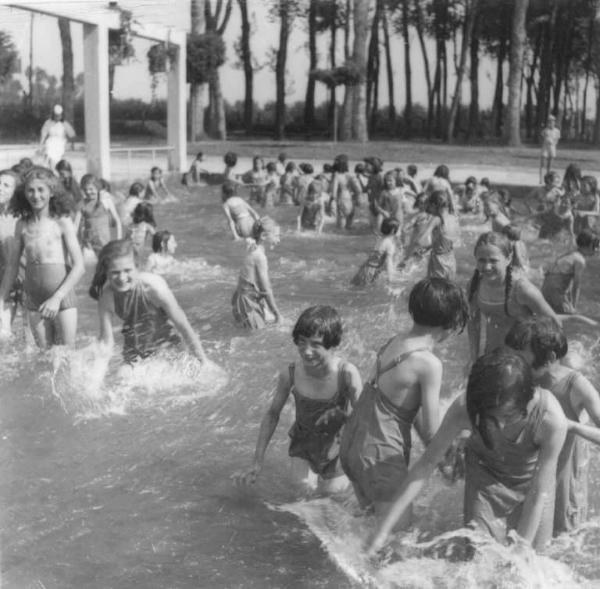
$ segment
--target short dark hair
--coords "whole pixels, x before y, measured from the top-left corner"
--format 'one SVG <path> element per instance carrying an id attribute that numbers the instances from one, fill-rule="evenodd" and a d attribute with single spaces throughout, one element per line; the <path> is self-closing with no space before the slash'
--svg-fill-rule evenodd
<path id="1" fill-rule="evenodd" d="M 414 164 L 409 164 L 407 167 L 407 172 L 410 177 L 411 175 L 411 177 L 416 175 L 418 170 L 417 166 Z"/>
<path id="2" fill-rule="evenodd" d="M 167 244 L 172 235 L 170 231 L 166 230 L 162 230 L 157 232 L 153 235 L 152 244 L 152 248 L 153 252 L 158 253 L 166 251 Z"/>
<path id="3" fill-rule="evenodd" d="M 301 313 L 293 329 L 292 336 L 294 342 L 297 346 L 300 337 L 322 337 L 324 349 L 328 349 L 336 347 L 340 344 L 343 331 L 342 321 L 340 316 L 336 309 L 327 305 L 317 305 L 308 308 Z"/>
<path id="4" fill-rule="evenodd" d="M 597 251 L 600 247 L 600 240 L 598 236 L 592 231 L 588 229 L 584 229 L 577 235 L 576 240 L 576 244 L 578 248 L 590 248 Z"/>
<path id="5" fill-rule="evenodd" d="M 469 317 L 469 307 L 463 291 L 458 285 L 446 279 L 433 277 L 421 280 L 412 288 L 409 298 L 409 312 L 416 324 L 429 327 L 441 327 L 445 329 L 458 329 L 463 330 Z"/>
<path id="6" fill-rule="evenodd" d="M 523 351 L 529 346 L 534 356 L 532 367 L 538 369 L 550 362 L 552 352 L 557 359 L 564 358 L 568 351 L 568 341 L 560 325 L 551 317 L 536 316 L 517 320 L 505 337 L 505 344 L 514 350 Z"/>
<path id="7" fill-rule="evenodd" d="M 223 183 L 222 188 L 222 197 L 223 203 L 229 198 L 237 194 L 237 186 L 235 182 L 228 180 Z"/>
<path id="8" fill-rule="evenodd" d="M 224 163 L 229 167 L 234 167 L 237 163 L 237 161 L 238 157 L 236 153 L 229 151 L 231 152 L 227 152 L 224 156 Z"/>
<path id="9" fill-rule="evenodd" d="M 313 166 L 309 163 L 304 162 L 299 165 L 299 169 L 305 174 L 313 174 L 314 170 Z"/>
<path id="10" fill-rule="evenodd" d="M 400 228 L 399 222 L 394 218 L 384 218 L 381 224 L 381 233 L 386 236 L 391 235 L 397 233 Z"/>

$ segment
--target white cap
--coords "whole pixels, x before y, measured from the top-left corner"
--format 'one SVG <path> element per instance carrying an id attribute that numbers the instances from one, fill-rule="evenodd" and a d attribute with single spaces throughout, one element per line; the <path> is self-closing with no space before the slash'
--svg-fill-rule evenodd
<path id="1" fill-rule="evenodd" d="M 53 114 L 58 115 L 62 115 L 63 113 L 63 108 L 62 106 L 57 104 L 53 108 Z"/>

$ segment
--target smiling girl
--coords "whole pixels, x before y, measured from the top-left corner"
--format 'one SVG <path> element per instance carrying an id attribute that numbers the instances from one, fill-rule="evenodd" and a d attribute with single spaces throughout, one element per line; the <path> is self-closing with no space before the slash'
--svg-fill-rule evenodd
<path id="1" fill-rule="evenodd" d="M 26 175 L 23 188 L 15 192 L 8 208 L 19 218 L 15 230 L 15 244 L 0 286 L 0 316 L 3 315 L 5 302 L 18 274 L 20 260 L 23 253 L 25 258 L 24 293 L 31 327 L 38 345 L 43 348 L 56 344 L 74 345 L 77 323 L 77 312 L 74 288 L 83 275 L 84 267 L 82 254 L 71 217 L 71 200 L 66 199 L 59 180 L 49 169 L 34 166 Z"/>
<path id="2" fill-rule="evenodd" d="M 98 308 L 100 323 L 100 340 L 111 348 L 114 341 L 113 336 L 112 319 L 115 315 L 123 321 L 123 358 L 127 364 L 132 365 L 136 360 L 145 358 L 153 354 L 166 345 L 177 343 L 178 339 L 173 327 L 177 330 L 188 346 L 191 353 L 202 363 L 206 358 L 200 340 L 164 279 L 156 274 L 140 271 L 137 266 L 132 243 L 127 240 L 113 240 L 102 248 L 89 293 L 91 297 L 98 301 Z"/>
<path id="3" fill-rule="evenodd" d="M 317 477 L 319 490 L 330 493 L 341 491 L 349 485 L 339 463 L 339 444 L 340 432 L 350 413 L 362 385 L 358 369 L 352 364 L 341 359 L 337 354 L 337 348 L 341 342 L 342 326 L 341 318 L 333 307 L 319 305 L 307 309 L 300 315 L 291 335 L 300 355 L 300 362 L 293 362 L 281 369 L 275 395 L 267 412 L 262 420 L 252 468 L 234 477 L 240 484 L 254 484 L 262 468 L 267 447 L 274 433 L 282 411 L 290 395 L 294 398 L 296 415 L 295 422 L 289 432 L 290 439 L 289 454 L 292 459 L 292 471 L 295 478 L 306 481 L 308 468 Z"/>

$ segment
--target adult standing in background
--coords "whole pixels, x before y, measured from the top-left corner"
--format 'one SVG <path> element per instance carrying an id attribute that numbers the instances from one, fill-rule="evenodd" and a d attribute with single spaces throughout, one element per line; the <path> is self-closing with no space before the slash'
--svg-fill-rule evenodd
<path id="1" fill-rule="evenodd" d="M 40 148 L 44 158 L 44 165 L 53 171 L 58 162 L 63 158 L 66 148 L 67 140 L 71 141 L 72 147 L 74 143 L 75 132 L 70 123 L 64 120 L 63 109 L 62 105 L 55 105 L 50 118 L 46 120 L 41 130 L 40 144 Z"/>

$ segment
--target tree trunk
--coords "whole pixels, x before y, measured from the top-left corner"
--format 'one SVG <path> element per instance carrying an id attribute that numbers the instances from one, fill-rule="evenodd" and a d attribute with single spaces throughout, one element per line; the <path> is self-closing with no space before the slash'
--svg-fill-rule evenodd
<path id="1" fill-rule="evenodd" d="M 205 139 L 204 116 L 204 85 L 191 83 L 190 86 L 191 141 L 199 141 Z M 190 9 L 191 7 L 191 34 L 203 34 L 206 28 L 205 17 L 205 0 L 191 0 Z"/>
<path id="2" fill-rule="evenodd" d="M 74 97 L 75 91 L 74 78 L 73 57 L 72 42 L 70 28 L 70 21 L 65 18 L 59 18 L 58 23 L 60 34 L 62 50 L 63 71 L 62 82 L 62 104 L 64 111 L 65 120 L 69 121 L 72 125 L 74 122 Z"/>
<path id="3" fill-rule="evenodd" d="M 590 69 L 592 65 L 593 50 L 594 44 L 594 19 L 590 18 L 588 33 L 587 56 L 587 66 L 585 69 L 585 80 L 582 101 L 581 126 L 580 139 L 585 140 L 586 136 L 587 97 L 589 84 L 590 73 Z"/>
<path id="4" fill-rule="evenodd" d="M 279 45 L 276 58 L 276 101 L 275 124 L 275 133 L 276 139 L 281 140 L 285 137 L 285 68 L 286 68 L 290 21 L 289 8 L 286 0 L 279 0 L 280 31 L 279 38 Z"/>
<path id="5" fill-rule="evenodd" d="M 471 95 L 471 100 L 469 110 L 469 118 L 467 134 L 467 140 L 469 140 L 474 136 L 479 136 L 480 133 L 479 128 L 479 36 L 481 24 L 481 15 L 479 9 L 478 3 L 474 11 L 474 23 L 470 46 L 470 70 L 469 74 Z"/>
<path id="6" fill-rule="evenodd" d="M 375 111 L 377 107 L 376 100 L 376 95 L 378 91 L 379 59 L 379 22 L 381 6 L 381 0 L 376 0 L 376 7 L 371 29 L 371 37 L 368 47 L 368 51 L 366 80 L 366 112 L 367 120 L 370 124 L 370 130 L 372 133 L 372 127 L 376 117 Z"/>
<path id="7" fill-rule="evenodd" d="M 436 67 L 434 77 L 433 92 L 435 96 L 435 110 L 436 136 L 440 136 L 442 129 L 442 70 L 443 66 L 442 62 L 443 48 L 443 41 L 437 38 L 436 43 Z"/>
<path id="8" fill-rule="evenodd" d="M 594 127 L 593 132 L 593 142 L 596 146 L 600 145 L 600 83 L 597 82 L 596 87 L 596 111 Z"/>
<path id="9" fill-rule="evenodd" d="M 428 103 L 427 122 L 427 138 L 431 137 L 433 117 L 433 100 L 434 92 L 432 86 L 430 67 L 426 44 L 425 43 L 420 5 L 419 4 L 419 0 L 415 0 L 415 23 L 418 37 L 423 59 L 425 76 L 427 88 Z"/>
<path id="10" fill-rule="evenodd" d="M 494 96 L 493 109 L 495 125 L 495 136 L 500 137 L 502 133 L 503 121 L 503 105 L 504 79 L 503 75 L 504 71 L 504 62 L 506 57 L 507 45 L 507 39 L 503 37 L 500 41 L 499 51 L 497 61 L 497 70 L 495 91 Z"/>
<path id="11" fill-rule="evenodd" d="M 402 33 L 404 45 L 404 58 L 405 80 L 405 106 L 403 115 L 404 123 L 404 133 L 406 138 L 410 138 L 412 134 L 412 74 L 410 56 L 409 20 L 409 0 L 402 0 Z"/>
<path id="12" fill-rule="evenodd" d="M 523 70 L 523 61 L 526 37 L 526 16 L 529 0 L 517 0 L 514 7 L 511 30 L 510 61 L 509 79 L 508 81 L 509 91 L 507 115 L 507 135 L 506 137 L 508 145 L 516 147 L 521 145 L 520 130 L 521 98 L 521 94 Z"/>
<path id="13" fill-rule="evenodd" d="M 254 108 L 253 97 L 253 72 L 250 39 L 251 30 L 248 12 L 247 0 L 238 0 L 242 20 L 241 27 L 241 47 L 243 67 L 245 82 L 244 115 L 244 127 L 247 134 L 251 131 L 253 124 Z"/>
<path id="14" fill-rule="evenodd" d="M 337 5 L 334 3 L 334 14 L 332 17 L 332 21 L 330 30 L 331 34 L 330 51 L 329 50 L 330 58 L 330 66 L 333 70 L 336 66 L 337 29 L 336 19 L 337 21 Z M 330 97 L 328 111 L 328 120 L 333 123 L 332 133 L 336 142 L 337 138 L 337 106 L 336 102 L 337 98 L 335 85 L 330 88 Z"/>
<path id="15" fill-rule="evenodd" d="M 389 30 L 387 16 L 387 12 L 384 8 L 383 15 L 384 44 L 386 59 L 386 69 L 388 85 L 388 101 L 389 105 L 388 110 L 388 120 L 393 129 L 395 126 L 396 116 L 394 92 L 393 75 Z"/>
<path id="16" fill-rule="evenodd" d="M 453 96 L 446 135 L 446 139 L 448 143 L 452 143 L 454 138 L 454 130 L 462 93 L 462 84 L 466 66 L 468 52 L 473 31 L 478 0 L 467 1 L 466 6 L 465 24 L 464 22 L 463 35 L 461 46 L 459 66 L 456 74 L 457 78 L 455 91 Z"/>
<path id="17" fill-rule="evenodd" d="M 307 132 L 315 127 L 315 80 L 311 73 L 317 66 L 317 60 L 316 27 L 317 7 L 314 2 L 310 2 L 309 6 L 308 17 L 309 71 L 305 101 L 304 121 L 304 125 Z"/>
<path id="18" fill-rule="evenodd" d="M 346 16 L 344 24 L 344 58 L 347 62 L 350 58 L 350 21 L 352 12 L 352 8 L 353 0 L 346 0 Z M 332 25 L 335 26 L 335 23 Z"/>
<path id="19" fill-rule="evenodd" d="M 220 79 L 220 74 L 217 68 L 211 75 L 209 82 L 209 103 L 208 132 L 211 137 L 224 141 L 227 137 L 225 109 Z"/>
<path id="20" fill-rule="evenodd" d="M 546 24 L 546 29 L 541 57 L 537 115 L 536 126 L 538 130 L 544 126 L 550 111 L 550 95 L 552 88 L 552 72 L 556 22 L 558 7 L 556 0 L 551 0 L 552 4 L 550 18 Z"/>
<path id="21" fill-rule="evenodd" d="M 533 90 L 535 82 L 535 76 L 541 45 L 541 32 L 537 33 L 532 60 L 526 80 L 526 101 L 525 114 L 526 136 L 529 140 L 534 136 L 533 127 Z"/>

